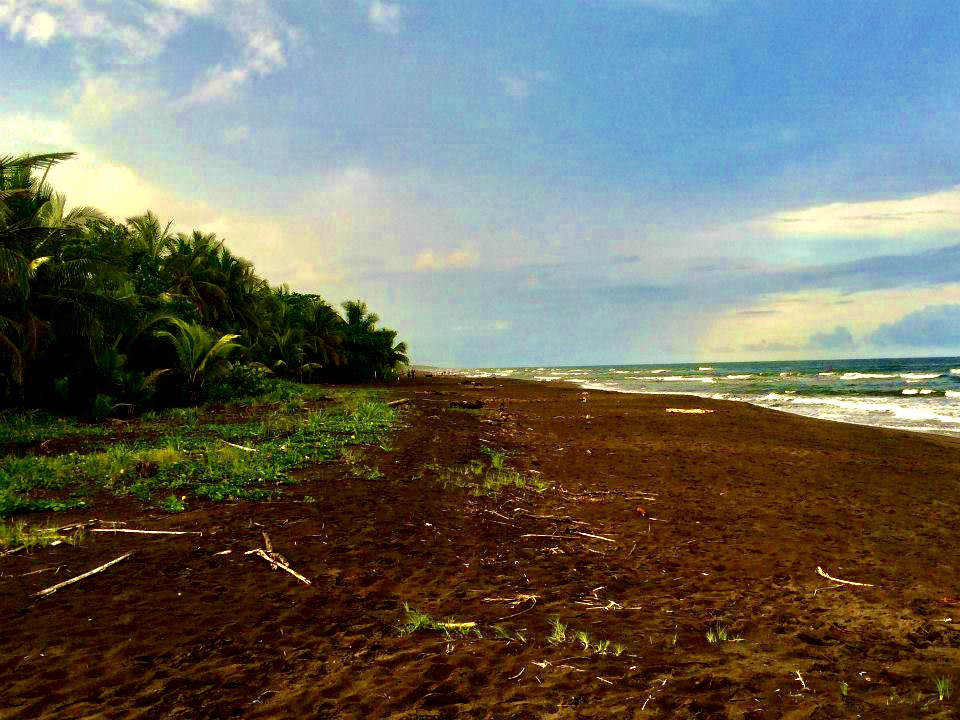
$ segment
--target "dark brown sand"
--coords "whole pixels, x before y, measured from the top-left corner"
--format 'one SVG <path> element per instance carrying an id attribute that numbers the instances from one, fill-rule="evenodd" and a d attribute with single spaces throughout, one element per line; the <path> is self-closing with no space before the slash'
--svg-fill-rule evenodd
<path id="1" fill-rule="evenodd" d="M 498 380 L 476 387 L 456 378 L 428 378 L 395 386 L 394 394 L 413 401 L 402 409 L 404 425 L 390 452 L 372 451 L 383 478 L 367 481 L 331 464 L 304 474 L 292 497 L 312 496 L 317 502 L 211 504 L 169 517 L 120 501 L 97 505 L 98 518 L 126 522 L 128 527 L 203 531 L 201 536 L 91 535 L 83 545 L 54 547 L 0 558 L 0 718 L 722 718 L 957 717 L 960 697 L 960 445 L 947 439 L 817 421 L 738 404 L 672 396 L 628 396 Z M 437 469 L 479 459 L 483 445 L 510 450 L 509 464 L 549 481 L 549 491 L 516 490 L 481 499 L 436 486 Z M 401 637 L 405 603 L 438 619 L 476 622 L 483 637 L 423 632 Z M 261 545 L 264 530 L 277 550 L 314 582 L 309 587 L 244 551 Z M 31 593 L 133 550 L 132 558 L 41 600 Z M 612 641 L 605 655 L 576 642 L 548 643 L 553 618 L 596 642 Z M 953 698 L 939 702 L 934 678 L 950 676 Z M 451 409 L 450 401 L 483 399 L 480 412 Z M 710 644 L 705 633 L 719 624 L 732 640 Z M 838 578 L 873 586 L 840 585 L 817 574 L 817 567 Z M 706 408 L 709 414 L 670 413 L 667 408 Z"/>

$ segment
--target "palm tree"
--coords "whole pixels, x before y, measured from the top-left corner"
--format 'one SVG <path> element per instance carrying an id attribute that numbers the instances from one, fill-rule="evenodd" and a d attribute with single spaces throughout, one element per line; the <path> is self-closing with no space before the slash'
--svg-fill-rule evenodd
<path id="1" fill-rule="evenodd" d="M 177 319 L 171 321 L 174 330 L 161 330 L 156 332 L 156 337 L 167 340 L 174 351 L 179 365 L 178 370 L 184 375 L 191 404 L 196 404 L 199 400 L 203 390 L 212 381 L 222 376 L 230 368 L 227 359 L 230 354 L 241 346 L 234 342 L 240 336 L 236 334 L 224 334 L 218 339 L 208 330 L 202 326 Z"/>
<path id="2" fill-rule="evenodd" d="M 379 317 L 368 310 L 365 302 L 357 300 L 343 303 L 345 315 L 343 348 L 346 356 L 345 375 L 347 379 L 358 381 L 385 379 L 394 373 L 398 365 L 408 362 L 405 343 L 394 344 L 397 334 L 394 330 L 376 328 Z"/>
<path id="3" fill-rule="evenodd" d="M 29 377 L 28 371 L 48 353 L 48 369 L 77 378 L 92 361 L 91 355 L 103 336 L 102 318 L 114 308 L 108 295 L 102 292 L 110 274 L 100 272 L 96 259 L 88 257 L 80 246 L 85 228 L 104 217 L 97 210 L 84 207 L 65 212 L 66 198 L 52 192 L 44 180 L 51 166 L 75 155 L 69 152 L 0 158 L 0 337 L 0 349 L 4 358 L 2 370 L 7 398 L 22 400 Z M 39 169 L 45 170 L 38 180 L 32 174 Z"/>
<path id="4" fill-rule="evenodd" d="M 223 244 L 213 233 L 206 234 L 194 229 L 192 234 L 181 233 L 177 235 L 170 253 L 164 258 L 161 271 L 169 293 L 185 297 L 194 305 L 201 320 L 206 324 L 211 325 L 218 319 L 221 310 L 227 303 L 226 293 L 221 285 L 221 278 L 216 265 L 216 256 Z"/>

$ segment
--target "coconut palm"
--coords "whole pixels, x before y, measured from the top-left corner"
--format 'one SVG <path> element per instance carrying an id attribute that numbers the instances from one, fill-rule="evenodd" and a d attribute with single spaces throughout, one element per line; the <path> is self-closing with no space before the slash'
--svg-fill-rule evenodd
<path id="1" fill-rule="evenodd" d="M 177 369 L 184 375 L 190 401 L 193 405 L 198 401 L 205 386 L 223 375 L 229 369 L 228 356 L 241 346 L 234 341 L 241 336 L 237 334 L 224 334 L 217 339 L 213 333 L 198 324 L 188 323 L 178 319 L 171 320 L 172 330 L 161 330 L 154 333 L 157 338 L 166 340 L 174 352 L 179 365 Z"/>

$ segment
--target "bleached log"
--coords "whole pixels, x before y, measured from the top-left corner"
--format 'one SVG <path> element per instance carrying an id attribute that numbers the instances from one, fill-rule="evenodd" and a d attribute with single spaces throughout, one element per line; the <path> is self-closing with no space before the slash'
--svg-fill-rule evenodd
<path id="1" fill-rule="evenodd" d="M 62 588 L 68 586 L 93 575 L 99 573 L 129 557 L 134 553 L 130 552 L 80 575 L 58 584 L 39 591 L 32 596 L 36 597 L 40 597 L 52 594 Z"/>

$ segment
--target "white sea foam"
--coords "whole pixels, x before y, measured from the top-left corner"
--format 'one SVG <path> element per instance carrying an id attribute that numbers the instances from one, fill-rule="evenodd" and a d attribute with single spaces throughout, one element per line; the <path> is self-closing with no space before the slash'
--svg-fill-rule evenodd
<path id="1" fill-rule="evenodd" d="M 699 371 L 711 371 L 715 368 L 708 366 L 697 367 Z"/>
<path id="2" fill-rule="evenodd" d="M 665 373 L 670 372 L 669 369 L 656 369 L 658 370 L 654 370 L 650 371 L 650 374 L 655 375 L 661 374 Z"/>
<path id="3" fill-rule="evenodd" d="M 926 374 L 920 373 L 904 373 L 899 376 L 909 382 L 932 379 L 940 377 L 939 373 Z"/>
<path id="4" fill-rule="evenodd" d="M 819 375 L 817 376 L 832 376 L 837 374 L 834 372 L 821 372 L 817 374 Z"/>
<path id="5" fill-rule="evenodd" d="M 843 374 L 839 377 L 842 380 L 880 379 L 890 379 L 898 376 L 889 374 L 868 373 L 848 372 Z"/>
<path id="6" fill-rule="evenodd" d="M 748 379 L 755 376 L 751 374 L 732 374 L 724 376 L 726 380 L 727 379 L 733 380 Z"/>
<path id="7" fill-rule="evenodd" d="M 533 380 L 544 382 L 550 382 L 554 381 L 563 380 L 563 377 L 554 375 L 548 376 L 534 376 Z"/>
<path id="8" fill-rule="evenodd" d="M 952 368 L 954 369 L 950 369 L 950 374 L 955 375 L 960 375 L 960 368 Z"/>
<path id="9" fill-rule="evenodd" d="M 917 395 L 920 391 L 917 389 L 903 389 L 901 392 L 902 395 Z"/>
<path id="10" fill-rule="evenodd" d="M 786 398 L 780 395 L 777 400 L 783 410 L 787 406 L 794 408 L 802 414 L 812 414 L 799 409 L 806 406 L 812 410 L 817 407 L 830 408 L 830 410 L 811 413 L 818 417 L 842 420 L 848 422 L 863 422 L 871 420 L 865 424 L 887 424 L 878 422 L 869 416 L 887 415 L 902 421 L 931 421 L 947 424 L 960 424 L 960 416 L 937 412 L 925 406 L 905 405 L 887 401 L 816 397 L 794 397 L 785 402 Z M 937 409 L 947 410 L 950 406 L 938 405 Z"/>
<path id="11" fill-rule="evenodd" d="M 960 391 L 946 390 L 945 393 L 945 397 L 960 397 Z"/>

